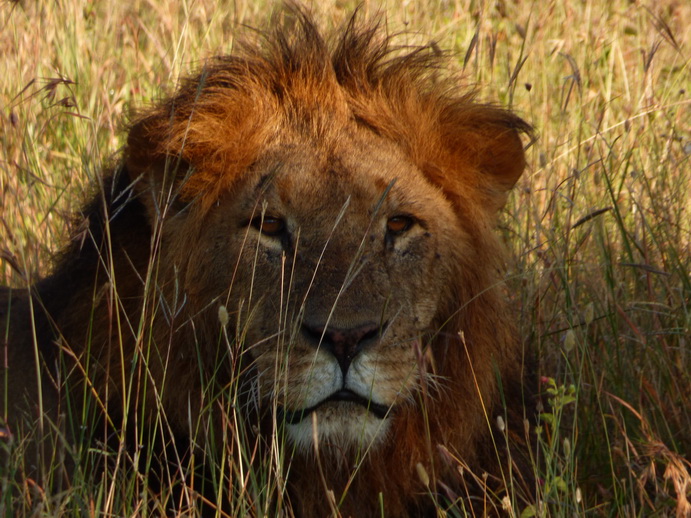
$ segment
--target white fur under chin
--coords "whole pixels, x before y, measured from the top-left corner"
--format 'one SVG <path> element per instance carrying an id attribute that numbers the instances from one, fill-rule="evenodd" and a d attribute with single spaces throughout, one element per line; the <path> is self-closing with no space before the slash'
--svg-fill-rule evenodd
<path id="1" fill-rule="evenodd" d="M 296 447 L 296 452 L 305 455 L 314 454 L 315 425 L 319 451 L 326 453 L 332 449 L 341 453 L 348 451 L 359 451 L 363 452 L 382 443 L 386 437 L 390 423 L 390 418 L 380 419 L 361 406 L 354 403 L 344 402 L 326 404 L 296 424 L 287 424 L 288 439 Z"/>

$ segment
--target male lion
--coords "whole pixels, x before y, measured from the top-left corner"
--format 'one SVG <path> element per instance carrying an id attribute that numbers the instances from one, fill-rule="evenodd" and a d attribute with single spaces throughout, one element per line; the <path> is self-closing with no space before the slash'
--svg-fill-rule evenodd
<path id="1" fill-rule="evenodd" d="M 106 436 L 118 430 L 121 445 L 150 433 L 164 443 L 173 436 L 194 451 L 230 432 L 250 447 L 247 454 L 266 458 L 278 443 L 288 487 L 284 500 L 298 516 L 325 516 L 337 508 L 346 517 L 432 515 L 436 506 L 469 505 L 463 498 L 483 485 L 501 492 L 522 465 L 525 446 L 522 351 L 499 280 L 503 251 L 493 229 L 497 213 L 526 165 L 521 137 L 531 127 L 507 110 L 475 102 L 472 94 L 459 92 L 455 77 L 442 71 L 443 59 L 433 46 L 396 50 L 377 24 L 353 20 L 331 39 L 324 39 L 308 16 L 297 9 L 290 23 L 281 24 L 272 34 L 206 64 L 198 76 L 185 80 L 173 95 L 133 120 L 122 155 L 82 214 L 83 223 L 59 258 L 52 274 L 28 289 L 1 291 L 0 314 L 8 355 L 0 391 L 5 421 L 12 433 L 39 432 L 33 464 L 47 453 L 41 437 L 49 429 L 65 430 L 71 441 L 95 439 L 87 423 L 105 422 Z"/>

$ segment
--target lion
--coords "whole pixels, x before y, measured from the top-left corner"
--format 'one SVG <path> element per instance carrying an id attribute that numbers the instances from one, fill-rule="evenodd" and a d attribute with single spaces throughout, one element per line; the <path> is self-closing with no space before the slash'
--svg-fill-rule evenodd
<path id="1" fill-rule="evenodd" d="M 248 40 L 229 55 L 207 61 L 197 75 L 182 81 L 173 95 L 140 112 L 130 124 L 124 149 L 83 210 L 71 241 L 58 256 L 52 274 L 25 289 L 2 290 L 0 312 L 8 356 L 0 390 L 9 431 L 45 429 L 61 419 L 71 441 L 85 436 L 74 422 L 81 414 L 100 415 L 111 432 L 137 421 L 139 434 L 158 423 L 193 450 L 231 430 L 266 454 L 277 440 L 280 445 L 287 491 L 280 496 L 295 516 L 397 516 L 430 516 L 437 507 L 469 506 L 467 496 L 495 486 L 500 497 L 514 475 L 530 480 L 525 356 L 502 282 L 503 247 L 494 230 L 498 214 L 526 165 L 523 137 L 532 134 L 530 125 L 508 110 L 475 101 L 475 92 L 463 91 L 435 45 L 398 49 L 377 20 L 365 22 L 355 15 L 340 31 L 325 37 L 308 14 L 296 7 L 291 17 L 258 41 Z M 221 405 L 207 403 L 212 394 L 228 396 L 244 424 L 231 426 Z M 205 430 L 204 439 L 189 436 L 196 428 Z"/>

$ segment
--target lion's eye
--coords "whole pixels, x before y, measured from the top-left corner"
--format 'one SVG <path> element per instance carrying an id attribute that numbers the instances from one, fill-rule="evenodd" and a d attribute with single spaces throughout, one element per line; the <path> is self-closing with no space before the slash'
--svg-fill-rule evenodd
<path id="1" fill-rule="evenodd" d="M 265 215 L 256 217 L 251 222 L 252 226 L 265 235 L 272 237 L 280 235 L 286 229 L 285 221 L 280 218 Z"/>
<path id="2" fill-rule="evenodd" d="M 394 234 L 400 234 L 410 229 L 410 227 L 414 224 L 414 220 L 411 216 L 400 215 L 389 218 L 387 222 L 387 230 Z"/>

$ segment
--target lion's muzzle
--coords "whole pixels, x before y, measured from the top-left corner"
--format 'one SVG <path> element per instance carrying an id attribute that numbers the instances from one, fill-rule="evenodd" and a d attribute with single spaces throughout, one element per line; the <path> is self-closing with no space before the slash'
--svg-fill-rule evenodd
<path id="1" fill-rule="evenodd" d="M 339 366 L 333 373 L 333 379 L 329 382 L 332 391 L 328 395 L 308 406 L 293 410 L 282 408 L 281 413 L 282 419 L 286 424 L 295 425 L 301 423 L 305 418 L 314 412 L 329 406 L 350 405 L 354 404 L 363 408 L 370 414 L 380 419 L 385 419 L 390 412 L 391 406 L 375 401 L 364 383 L 352 380 L 353 376 L 350 372 L 352 365 L 356 365 L 360 355 L 365 351 L 376 347 L 381 339 L 386 326 L 368 322 L 348 328 L 331 327 L 302 323 L 302 334 L 306 343 L 330 357 L 330 361 Z"/>

